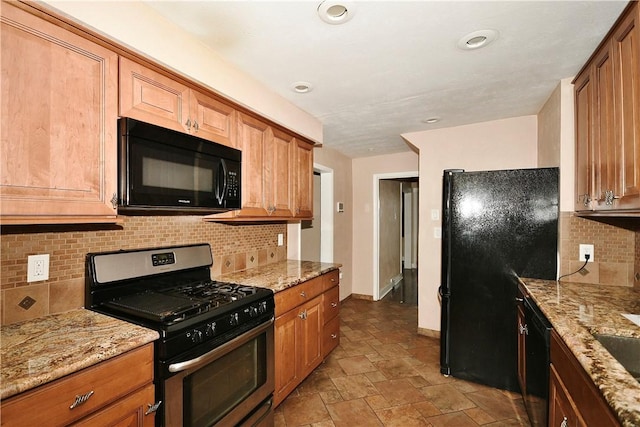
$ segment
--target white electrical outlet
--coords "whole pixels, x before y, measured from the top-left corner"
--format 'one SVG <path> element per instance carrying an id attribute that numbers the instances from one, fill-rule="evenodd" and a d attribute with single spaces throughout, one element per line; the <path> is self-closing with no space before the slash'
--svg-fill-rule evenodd
<path id="1" fill-rule="evenodd" d="M 41 255 L 34 255 L 28 256 L 27 275 L 27 282 L 31 282 L 47 280 L 49 279 L 49 254 L 43 254 Z"/>
<path id="2" fill-rule="evenodd" d="M 579 261 L 585 261 L 586 259 L 585 255 L 588 254 L 589 258 L 588 262 L 594 262 L 594 245 L 590 244 L 580 244 L 579 247 Z"/>

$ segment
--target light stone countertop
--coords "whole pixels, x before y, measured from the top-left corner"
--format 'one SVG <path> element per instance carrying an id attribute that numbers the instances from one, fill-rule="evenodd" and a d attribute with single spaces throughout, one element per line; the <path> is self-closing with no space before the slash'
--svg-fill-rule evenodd
<path id="1" fill-rule="evenodd" d="M 247 285 L 271 289 L 275 293 L 309 280 L 326 273 L 339 268 L 342 264 L 330 263 L 325 263 L 309 261 L 285 260 L 238 272 L 230 273 L 216 277 L 216 280 L 225 281 Z"/>
<path id="2" fill-rule="evenodd" d="M 4 399 L 44 384 L 116 356 L 160 338 L 158 332 L 85 309 L 78 309 L 5 326 L 0 329 L 0 399 Z"/>
<path id="3" fill-rule="evenodd" d="M 640 327 L 624 317 L 621 313 L 640 314 L 640 290 L 627 287 L 607 286 L 532 279 L 521 279 L 536 303 L 550 321 L 552 325 L 585 370 L 618 417 L 623 426 L 640 426 L 640 385 L 604 347 L 593 337 L 592 333 L 598 333 L 640 338 Z"/>

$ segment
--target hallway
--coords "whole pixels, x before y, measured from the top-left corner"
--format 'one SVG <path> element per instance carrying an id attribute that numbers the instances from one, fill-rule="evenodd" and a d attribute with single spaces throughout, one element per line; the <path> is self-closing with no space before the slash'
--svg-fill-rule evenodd
<path id="1" fill-rule="evenodd" d="M 275 411 L 275 423 L 276 427 L 312 426 L 319 427 L 342 426 L 456 426 L 530 426 L 520 394 L 503 391 L 441 375 L 439 371 L 439 339 L 416 335 L 417 305 L 402 304 L 387 298 L 378 302 L 349 298 L 341 305 L 341 344 L 330 355 Z"/>

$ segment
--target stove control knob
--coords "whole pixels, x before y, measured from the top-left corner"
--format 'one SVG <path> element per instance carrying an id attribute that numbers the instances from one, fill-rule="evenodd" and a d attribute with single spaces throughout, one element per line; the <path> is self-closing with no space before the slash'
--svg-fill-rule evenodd
<path id="1" fill-rule="evenodd" d="M 259 303 L 258 310 L 260 314 L 264 314 L 267 310 L 267 305 L 266 301 L 264 301 Z"/>
<path id="2" fill-rule="evenodd" d="M 207 324 L 205 332 L 206 336 L 210 337 L 214 335 L 215 334 L 216 326 L 216 322 L 212 322 L 212 323 Z"/>
<path id="3" fill-rule="evenodd" d="M 257 306 L 251 306 L 249 309 L 249 313 L 250 317 L 257 317 L 259 313 L 258 312 L 259 310 Z"/>
<path id="4" fill-rule="evenodd" d="M 233 313 L 230 315 L 230 319 L 229 321 L 230 325 L 235 326 L 239 325 L 239 317 L 238 313 Z"/>
<path id="5" fill-rule="evenodd" d="M 187 332 L 187 337 L 190 337 L 193 343 L 201 343 L 203 340 L 202 332 L 196 329 L 194 329 L 194 330 L 188 333 Z"/>

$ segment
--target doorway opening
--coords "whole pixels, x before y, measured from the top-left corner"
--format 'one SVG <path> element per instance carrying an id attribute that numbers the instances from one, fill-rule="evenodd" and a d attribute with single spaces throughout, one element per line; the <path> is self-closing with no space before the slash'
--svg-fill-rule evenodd
<path id="1" fill-rule="evenodd" d="M 380 300 L 390 293 L 399 290 L 399 301 L 404 302 L 410 298 L 417 306 L 417 253 L 418 219 L 418 171 L 374 175 L 374 222 L 373 297 L 374 301 Z M 412 285 L 410 292 L 406 292 L 405 285 Z M 412 280 L 402 280 L 406 276 Z"/>

